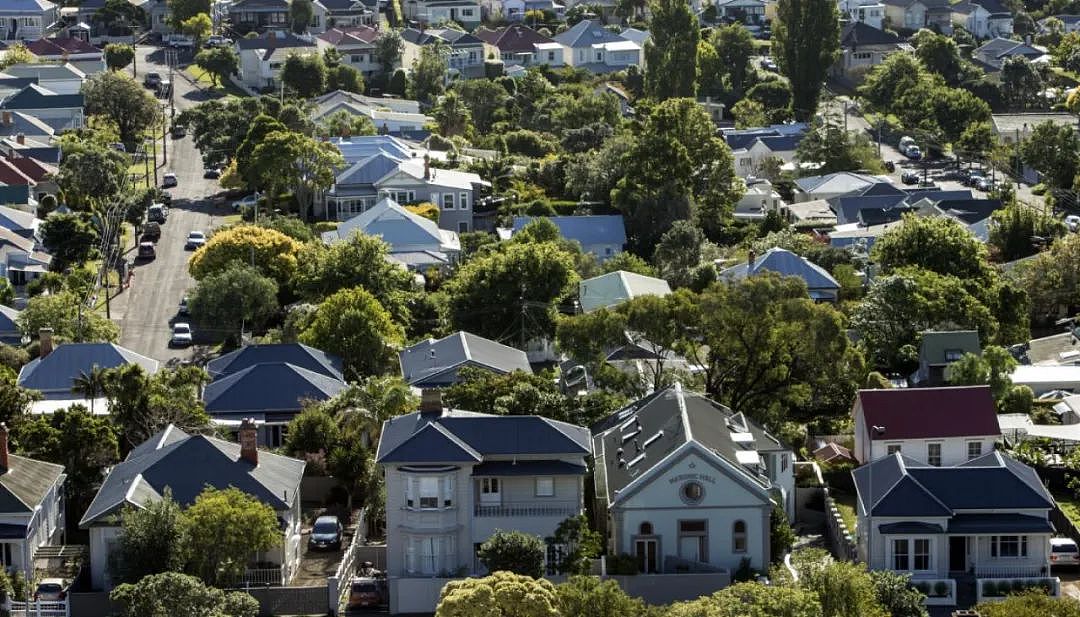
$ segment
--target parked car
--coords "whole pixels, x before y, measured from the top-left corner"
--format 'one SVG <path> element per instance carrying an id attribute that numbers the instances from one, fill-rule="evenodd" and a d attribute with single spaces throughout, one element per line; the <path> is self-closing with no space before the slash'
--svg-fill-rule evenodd
<path id="1" fill-rule="evenodd" d="M 185 295 L 179 303 L 178 308 L 178 314 L 182 316 L 188 316 L 189 314 L 188 296 Z"/>
<path id="2" fill-rule="evenodd" d="M 154 242 L 144 241 L 139 244 L 137 252 L 137 259 L 142 260 L 152 260 L 156 258 L 156 252 Z"/>
<path id="3" fill-rule="evenodd" d="M 46 578 L 41 580 L 36 589 L 34 595 L 34 601 L 62 601 L 66 599 L 67 592 L 67 588 L 63 579 L 57 578 Z"/>
<path id="4" fill-rule="evenodd" d="M 977 170 L 970 172 L 968 176 L 964 181 L 964 184 L 969 187 L 975 187 L 980 179 L 984 178 L 984 172 Z"/>
<path id="5" fill-rule="evenodd" d="M 778 66 L 774 60 L 769 57 L 765 57 L 761 62 L 761 68 L 765 70 L 774 72 L 778 72 Z"/>
<path id="6" fill-rule="evenodd" d="M 309 549 L 314 550 L 319 549 L 340 550 L 342 544 L 343 528 L 337 516 L 320 516 L 316 520 L 309 537 Z"/>
<path id="7" fill-rule="evenodd" d="M 921 160 L 922 156 L 921 149 L 916 145 L 912 144 L 907 146 L 902 152 L 905 156 L 913 160 Z"/>
<path id="8" fill-rule="evenodd" d="M 170 132 L 174 139 L 178 139 L 182 138 L 186 136 L 186 127 L 181 124 L 174 124 L 171 128 Z"/>
<path id="9" fill-rule="evenodd" d="M 1080 231 L 1080 216 L 1076 215 L 1067 215 L 1064 220 L 1065 224 L 1069 230 L 1069 231 L 1074 232 Z"/>
<path id="10" fill-rule="evenodd" d="M 976 188 L 981 191 L 989 191 L 994 188 L 994 183 L 992 179 L 984 177 L 980 177 L 976 182 L 975 187 Z"/>
<path id="11" fill-rule="evenodd" d="M 204 179 L 219 179 L 222 173 L 220 169 L 215 167 L 204 170 Z"/>
<path id="12" fill-rule="evenodd" d="M 918 184 L 920 180 L 920 175 L 918 172 L 911 170 L 905 170 L 901 176 L 901 181 L 905 184 Z"/>
<path id="13" fill-rule="evenodd" d="M 201 231 L 191 231 L 188 235 L 185 244 L 185 249 L 195 250 L 205 245 L 207 239 L 205 233 Z"/>
<path id="14" fill-rule="evenodd" d="M 147 211 L 147 219 L 148 221 L 162 224 L 166 222 L 168 215 L 168 208 L 163 204 L 159 204 L 155 203 L 150 206 Z"/>
<path id="15" fill-rule="evenodd" d="M 353 609 L 377 607 L 384 603 L 382 590 L 382 586 L 379 581 L 373 578 L 363 577 L 359 577 L 352 580 L 347 606 L 348 609 Z"/>
<path id="16" fill-rule="evenodd" d="M 174 34 L 169 36 L 168 41 L 167 40 L 169 46 L 175 48 L 182 48 L 189 49 L 194 47 L 194 42 L 192 38 L 188 36 L 180 34 Z"/>
<path id="17" fill-rule="evenodd" d="M 176 174 L 172 172 L 168 172 L 163 175 L 162 187 L 165 188 L 176 187 L 178 184 L 178 182 Z"/>
<path id="18" fill-rule="evenodd" d="M 144 225 L 143 230 L 142 239 L 145 241 L 150 241 L 155 242 L 159 240 L 161 236 L 161 230 L 160 223 L 156 222 L 149 222 Z"/>
<path id="19" fill-rule="evenodd" d="M 162 80 L 162 78 L 160 74 L 156 72 L 149 72 L 145 74 L 143 83 L 146 88 L 156 88 Z"/>
<path id="20" fill-rule="evenodd" d="M 170 346 L 177 347 L 183 347 L 190 346 L 193 341 L 191 326 L 187 323 L 174 323 L 172 330 L 172 336 L 170 342 Z"/>
<path id="21" fill-rule="evenodd" d="M 238 200 L 233 202 L 232 207 L 233 211 L 240 211 L 245 208 L 250 208 L 255 206 L 261 196 L 259 192 L 246 196 Z"/>
<path id="22" fill-rule="evenodd" d="M 1050 542 L 1051 548 L 1051 554 L 1050 556 L 1051 566 L 1075 566 L 1080 565 L 1080 549 L 1075 541 L 1070 538 L 1051 538 Z"/>
<path id="23" fill-rule="evenodd" d="M 203 47 L 213 48 L 216 47 L 228 47 L 234 43 L 226 37 L 218 35 L 213 35 L 208 37 Z"/>

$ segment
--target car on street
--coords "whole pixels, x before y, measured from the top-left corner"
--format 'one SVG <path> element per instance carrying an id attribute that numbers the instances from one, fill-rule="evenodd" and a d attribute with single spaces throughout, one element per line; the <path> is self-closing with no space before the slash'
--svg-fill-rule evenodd
<path id="1" fill-rule="evenodd" d="M 255 207 L 261 195 L 260 193 L 254 193 L 254 194 L 246 196 L 238 200 L 233 202 L 232 207 L 233 210 L 238 212 L 246 208 L 250 208 Z"/>
<path id="2" fill-rule="evenodd" d="M 162 80 L 162 78 L 160 74 L 156 72 L 149 72 L 145 74 L 143 82 L 144 87 L 148 88 L 152 88 L 156 89 Z"/>
<path id="3" fill-rule="evenodd" d="M 161 227 L 159 222 L 147 222 L 143 228 L 142 239 L 145 241 L 157 242 L 161 236 Z"/>
<path id="4" fill-rule="evenodd" d="M 767 57 L 761 60 L 761 68 L 765 70 L 774 72 L 778 72 L 778 66 L 772 58 Z"/>
<path id="5" fill-rule="evenodd" d="M 189 316 L 189 306 L 188 304 L 189 298 L 185 295 L 179 303 L 178 308 L 178 314 L 182 316 Z"/>
<path id="6" fill-rule="evenodd" d="M 57 578 L 45 578 L 40 581 L 35 591 L 34 596 L 34 601 L 47 601 L 56 602 L 65 600 L 67 595 L 67 587 L 63 579 Z"/>
<path id="7" fill-rule="evenodd" d="M 204 47 L 212 48 L 217 47 L 227 47 L 232 45 L 232 41 L 226 37 L 218 35 L 213 35 L 208 37 L 204 44 Z"/>
<path id="8" fill-rule="evenodd" d="M 1075 541 L 1070 538 L 1051 538 L 1050 542 L 1051 552 L 1050 559 L 1051 567 L 1060 566 L 1075 566 L 1080 565 L 1080 549 Z"/>
<path id="9" fill-rule="evenodd" d="M 170 133 L 174 139 L 178 139 L 182 138 L 186 136 L 186 127 L 182 124 L 174 124 L 171 128 Z"/>
<path id="10" fill-rule="evenodd" d="M 357 577 L 352 580 L 347 605 L 348 609 L 372 608 L 377 607 L 384 603 L 381 582 L 375 578 L 363 577 Z"/>
<path id="11" fill-rule="evenodd" d="M 905 184 L 918 184 L 920 181 L 920 175 L 918 172 L 911 170 L 905 170 L 901 176 L 901 181 Z"/>
<path id="12" fill-rule="evenodd" d="M 175 323 L 172 328 L 172 336 L 170 340 L 170 347 L 184 347 L 189 346 L 193 343 L 192 330 L 188 323 Z"/>
<path id="13" fill-rule="evenodd" d="M 1080 216 L 1076 215 L 1067 215 L 1064 220 L 1066 227 L 1072 232 L 1076 232 L 1080 231 Z"/>
<path id="14" fill-rule="evenodd" d="M 337 516 L 319 516 L 315 522 L 308 540 L 309 550 L 340 550 L 342 544 L 343 528 Z"/>
<path id="15" fill-rule="evenodd" d="M 189 49 L 194 47 L 194 41 L 191 37 L 181 34 L 171 34 L 167 39 L 168 47 Z"/>
<path id="16" fill-rule="evenodd" d="M 201 231 L 191 231 L 188 235 L 185 242 L 185 250 L 195 250 L 205 245 L 207 239 L 205 233 Z"/>
<path id="17" fill-rule="evenodd" d="M 165 188 L 176 187 L 178 184 L 178 182 L 176 174 L 172 172 L 168 172 L 163 175 L 162 187 Z"/>
<path id="18" fill-rule="evenodd" d="M 155 246 L 153 242 L 143 241 L 139 245 L 137 251 L 137 259 L 147 261 L 155 259 L 156 255 Z"/>
<path id="19" fill-rule="evenodd" d="M 147 221 L 162 224 L 166 222 L 168 215 L 168 208 L 163 204 L 155 203 L 150 206 L 147 211 Z"/>
<path id="20" fill-rule="evenodd" d="M 219 179 L 222 173 L 220 169 L 215 167 L 205 169 L 203 179 Z"/>
<path id="21" fill-rule="evenodd" d="M 972 188 L 976 187 L 979 180 L 984 178 L 983 172 L 975 170 L 969 173 L 968 177 L 964 181 L 965 185 Z"/>
<path id="22" fill-rule="evenodd" d="M 981 177 L 976 181 L 975 188 L 981 191 L 989 191 L 994 188 L 994 183 L 992 179 L 984 177 Z"/>

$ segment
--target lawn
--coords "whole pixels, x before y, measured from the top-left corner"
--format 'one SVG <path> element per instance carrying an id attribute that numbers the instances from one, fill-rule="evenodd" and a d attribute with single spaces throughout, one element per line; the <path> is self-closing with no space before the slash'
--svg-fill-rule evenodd
<path id="1" fill-rule="evenodd" d="M 223 85 L 213 86 L 213 80 L 209 73 L 197 65 L 193 64 L 183 69 L 195 82 L 200 87 L 213 92 L 240 97 L 244 97 L 248 96 L 246 92 L 237 87 L 230 81 L 226 80 Z"/>
<path id="2" fill-rule="evenodd" d="M 855 495 L 840 491 L 829 491 L 842 518 L 850 533 L 854 534 L 856 527 L 856 523 L 857 519 L 855 505 Z"/>
<path id="3" fill-rule="evenodd" d="M 1055 492 L 1053 496 L 1064 515 L 1078 528 L 1080 528 L 1080 504 L 1074 496 L 1070 496 L 1060 492 Z"/>

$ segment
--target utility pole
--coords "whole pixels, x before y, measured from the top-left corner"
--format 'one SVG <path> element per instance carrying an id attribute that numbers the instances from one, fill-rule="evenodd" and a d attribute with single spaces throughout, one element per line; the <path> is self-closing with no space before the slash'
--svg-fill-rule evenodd
<path id="1" fill-rule="evenodd" d="M 159 184 L 158 179 L 157 153 L 156 142 L 156 135 L 152 140 L 152 152 L 154 160 L 153 171 L 154 169 L 154 185 L 156 188 Z"/>
<path id="2" fill-rule="evenodd" d="M 168 133 L 167 124 L 164 117 L 164 108 L 163 106 L 162 127 L 163 157 L 162 166 L 167 165 L 167 149 Z M 156 164 L 156 157 L 155 159 L 155 166 Z"/>
<path id="3" fill-rule="evenodd" d="M 520 349 L 524 351 L 526 344 L 527 305 L 525 298 L 525 286 L 522 282 L 520 295 L 521 307 L 521 320 L 520 343 Z"/>

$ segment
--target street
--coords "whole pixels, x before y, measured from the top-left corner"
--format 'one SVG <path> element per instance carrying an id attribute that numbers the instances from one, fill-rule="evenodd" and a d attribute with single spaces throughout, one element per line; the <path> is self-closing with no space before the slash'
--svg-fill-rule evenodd
<path id="1" fill-rule="evenodd" d="M 157 171 L 159 182 L 165 172 L 173 171 L 178 179 L 178 186 L 169 189 L 173 199 L 167 222 L 162 227 L 162 235 L 156 246 L 156 259 L 136 265 L 131 287 L 113 300 L 113 316 L 121 328 L 120 345 L 163 362 L 173 358 L 190 358 L 191 350 L 169 348 L 172 322 L 184 320 L 177 315 L 178 303 L 194 283 L 187 271 L 187 261 L 191 251 L 184 250 L 184 241 L 190 231 L 197 230 L 208 232 L 222 220 L 211 215 L 211 207 L 206 198 L 220 190 L 216 180 L 203 179 L 202 159 L 190 136 L 176 140 L 169 136 L 167 165 Z M 146 72 L 155 71 L 164 76 L 169 75 L 162 48 L 140 45 L 137 49 L 137 79 L 141 81 Z M 177 73 L 173 79 L 176 114 L 193 106 L 208 97 Z M 132 247 L 127 256 L 130 260 L 135 254 Z"/>

